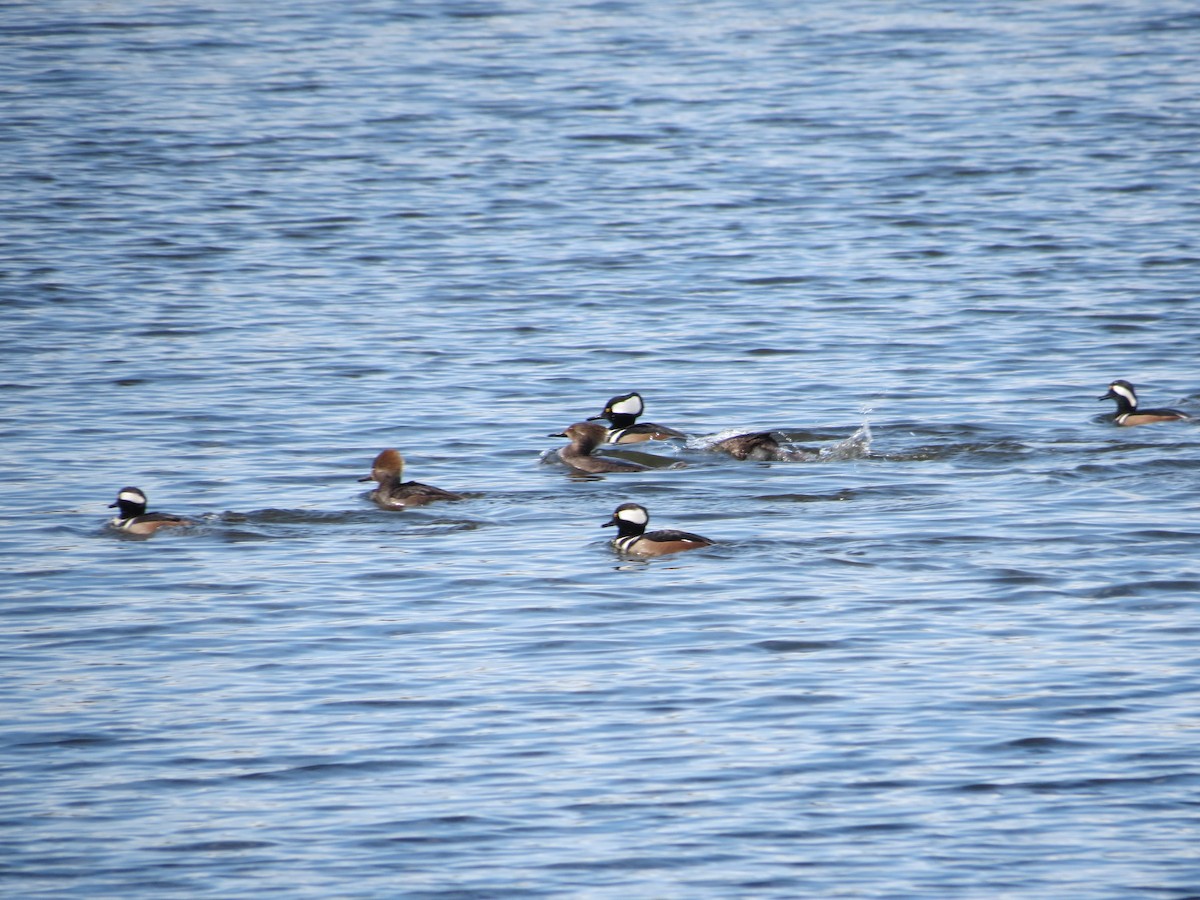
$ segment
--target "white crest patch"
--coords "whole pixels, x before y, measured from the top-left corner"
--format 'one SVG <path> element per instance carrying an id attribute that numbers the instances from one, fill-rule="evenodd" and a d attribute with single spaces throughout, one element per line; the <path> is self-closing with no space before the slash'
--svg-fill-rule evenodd
<path id="1" fill-rule="evenodd" d="M 146 498 L 141 492 L 133 491 L 123 491 L 118 494 L 118 500 L 133 503 L 146 504 Z"/>
<path id="2" fill-rule="evenodd" d="M 1123 385 L 1115 384 L 1110 385 L 1110 390 L 1128 400 L 1131 405 L 1136 406 L 1136 396 L 1131 390 Z"/>
<path id="3" fill-rule="evenodd" d="M 648 524 L 648 514 L 645 509 L 638 507 L 619 510 L 617 513 L 617 519 L 635 524 L 644 525 Z"/>
<path id="4" fill-rule="evenodd" d="M 612 405 L 610 411 L 616 414 L 640 416 L 644 410 L 644 406 L 641 397 L 636 394 L 632 396 Z"/>

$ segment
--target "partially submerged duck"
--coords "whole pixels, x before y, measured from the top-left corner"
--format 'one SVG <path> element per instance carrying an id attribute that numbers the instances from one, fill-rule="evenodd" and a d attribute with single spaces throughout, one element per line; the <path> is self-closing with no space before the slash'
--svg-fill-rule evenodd
<path id="1" fill-rule="evenodd" d="M 361 482 L 377 481 L 379 486 L 368 494 L 368 499 L 384 509 L 395 510 L 421 506 L 437 501 L 463 500 L 465 496 L 415 481 L 401 482 L 404 464 L 403 458 L 398 450 L 389 448 L 379 453 L 373 462 L 371 474 L 357 480 Z"/>
<path id="2" fill-rule="evenodd" d="M 567 437 L 572 442 L 558 451 L 559 458 L 567 465 L 581 472 L 590 473 L 603 473 L 644 471 L 651 468 L 635 462 L 594 455 L 593 451 L 606 441 L 608 431 L 603 426 L 589 422 L 577 422 L 566 428 L 564 432 L 551 434 L 552 437 Z"/>
<path id="3" fill-rule="evenodd" d="M 636 423 L 636 419 L 644 413 L 644 401 L 640 394 L 633 392 L 611 398 L 599 415 L 590 417 L 588 421 L 605 420 L 611 423 L 604 443 L 630 443 L 655 440 L 685 439 L 686 435 L 674 429 L 652 423 Z"/>
<path id="4" fill-rule="evenodd" d="M 773 461 L 782 459 L 790 451 L 785 451 L 773 432 L 766 431 L 739 435 L 721 440 L 711 445 L 709 449 L 727 453 L 739 460 Z"/>
<path id="5" fill-rule="evenodd" d="M 1130 382 L 1123 380 L 1115 380 L 1110 385 L 1107 393 L 1097 399 L 1101 401 L 1111 399 L 1116 401 L 1117 409 L 1114 421 L 1118 426 L 1133 426 L 1167 421 L 1188 420 L 1190 416 L 1180 411 L 1166 408 L 1148 409 L 1138 409 L 1135 388 Z"/>
<path id="6" fill-rule="evenodd" d="M 120 531 L 141 536 L 148 536 L 165 527 L 177 527 L 190 525 L 195 523 L 184 518 L 159 512 L 147 512 L 147 498 L 143 491 L 135 487 L 124 487 L 119 492 L 115 501 L 108 508 L 118 508 L 119 514 L 108 523 Z"/>
<path id="7" fill-rule="evenodd" d="M 659 530 L 647 533 L 646 529 L 649 519 L 648 511 L 641 505 L 634 503 L 625 503 L 618 507 L 609 521 L 601 527 L 617 526 L 619 535 L 611 540 L 612 547 L 624 553 L 640 556 L 657 556 L 706 547 L 713 546 L 714 541 L 692 533 L 675 530 Z"/>

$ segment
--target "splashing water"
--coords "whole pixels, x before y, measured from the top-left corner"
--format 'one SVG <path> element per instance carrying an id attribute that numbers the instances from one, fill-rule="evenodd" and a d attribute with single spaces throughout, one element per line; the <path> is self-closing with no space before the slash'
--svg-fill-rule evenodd
<path id="1" fill-rule="evenodd" d="M 842 461 L 869 457 L 872 435 L 869 423 L 865 422 L 850 436 L 832 445 L 817 450 L 793 445 L 781 447 L 773 458 L 778 461 L 791 462 Z M 713 434 L 688 438 L 687 449 L 705 451 L 712 449 L 721 442 L 730 438 L 756 432 L 748 429 L 729 428 Z M 782 439 L 781 444 L 785 442 L 785 431 L 770 432 Z"/>
<path id="2" fill-rule="evenodd" d="M 869 422 L 865 422 L 851 435 L 843 440 L 819 451 L 819 459 L 830 461 L 841 461 L 866 458 L 870 455 L 870 449 L 872 438 L 872 434 Z"/>
<path id="3" fill-rule="evenodd" d="M 711 435 L 689 436 L 685 445 L 687 450 L 699 450 L 704 451 L 712 449 L 715 445 L 730 438 L 757 432 L 752 428 L 727 428 Z"/>

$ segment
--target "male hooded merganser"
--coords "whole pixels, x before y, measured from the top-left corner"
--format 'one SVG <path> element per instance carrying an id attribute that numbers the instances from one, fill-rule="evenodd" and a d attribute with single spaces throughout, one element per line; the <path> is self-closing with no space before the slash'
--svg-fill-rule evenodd
<path id="1" fill-rule="evenodd" d="M 636 419 L 645 412 L 643 398 L 636 392 L 626 394 L 611 398 L 600 415 L 589 417 L 588 421 L 607 420 L 611 426 L 603 443 L 630 443 L 655 440 L 685 439 L 686 435 L 674 429 L 651 423 L 636 423 Z"/>
<path id="2" fill-rule="evenodd" d="M 1138 409 L 1134 385 L 1124 380 L 1115 380 L 1110 385 L 1107 393 L 1097 399 L 1101 400 L 1114 399 L 1118 405 L 1114 422 L 1120 426 L 1133 426 L 1158 422 L 1190 419 L 1188 415 L 1178 410 L 1162 408 L 1152 409 Z"/>
<path id="3" fill-rule="evenodd" d="M 769 431 L 737 435 L 717 442 L 708 449 L 726 452 L 738 460 L 746 460 L 771 461 L 783 458 L 784 452 L 774 433 Z"/>
<path id="4" fill-rule="evenodd" d="M 464 500 L 462 495 L 414 481 L 401 482 L 404 460 L 397 449 L 385 449 L 374 459 L 371 474 L 357 480 L 361 482 L 377 481 L 380 485 L 368 494 L 368 498 L 382 508 L 394 510 L 420 506 L 436 501 Z"/>
<path id="5" fill-rule="evenodd" d="M 114 503 L 109 504 L 109 508 L 119 508 L 119 514 L 109 522 L 112 527 L 125 532 L 141 536 L 151 535 L 160 528 L 184 526 L 194 524 L 189 520 L 168 514 L 146 511 L 147 499 L 143 491 L 135 487 L 125 487 L 120 490 Z"/>
<path id="6" fill-rule="evenodd" d="M 647 510 L 637 503 L 624 503 L 616 509 L 610 521 L 604 523 L 602 527 L 617 526 L 619 534 L 611 542 L 614 548 L 624 553 L 641 556 L 656 556 L 705 547 L 712 546 L 715 542 L 695 534 L 674 530 L 661 530 L 645 533 L 649 518 Z"/>
<path id="7" fill-rule="evenodd" d="M 603 426 L 586 422 L 579 422 L 573 424 L 560 433 L 551 434 L 552 437 L 566 437 L 571 439 L 571 443 L 558 451 L 559 458 L 567 465 L 579 471 L 587 473 L 630 472 L 648 470 L 648 466 L 628 461 L 593 455 L 593 451 L 604 442 L 608 431 Z"/>

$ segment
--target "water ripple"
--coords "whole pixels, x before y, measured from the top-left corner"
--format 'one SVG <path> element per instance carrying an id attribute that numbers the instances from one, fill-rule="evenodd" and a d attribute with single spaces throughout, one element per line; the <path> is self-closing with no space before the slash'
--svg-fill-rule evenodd
<path id="1" fill-rule="evenodd" d="M 1195 422 L 1118 429 L 1097 397 L 1111 378 L 1130 378 L 1148 403 L 1200 410 L 1194 370 L 1197 153 L 1191 47 L 1200 19 L 1180 0 L 1110 6 L 981 4 L 966 11 L 832 5 L 440 2 L 169 7 L 134 3 L 69 15 L 57 4 L 16 3 L 4 34 L 5 253 L 0 265 L 6 467 L 0 550 L 7 564 L 0 748 L 10 789 L 0 803 L 5 885 L 18 896 L 219 897 L 268 892 L 294 897 L 731 896 L 1189 897 L 1197 883 L 1194 748 L 1197 506 Z M 690 441 L 612 449 L 657 466 L 631 477 L 565 478 L 548 435 L 630 389 Z M 384 446 L 402 448 L 417 479 L 465 492 L 465 502 L 392 514 L 370 505 L 356 480 Z M 717 538 L 713 550 L 635 562 L 613 553 L 601 523 L 635 499 L 660 523 Z M 127 483 L 198 524 L 143 540 L 118 539 L 107 503 Z M 708 451 L 715 436 L 768 429 L 791 448 L 784 458 L 755 463 Z"/>

